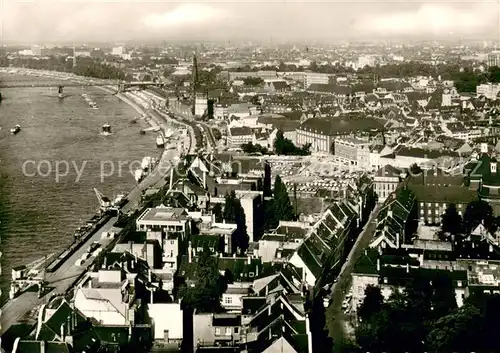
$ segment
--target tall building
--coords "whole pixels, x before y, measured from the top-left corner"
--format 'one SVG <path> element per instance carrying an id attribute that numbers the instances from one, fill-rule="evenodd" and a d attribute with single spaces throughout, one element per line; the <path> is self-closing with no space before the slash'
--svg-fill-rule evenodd
<path id="1" fill-rule="evenodd" d="M 193 97 L 192 115 L 197 115 L 197 107 L 196 109 L 197 104 L 196 102 L 197 100 L 196 95 L 198 83 L 198 71 L 197 58 L 195 52 L 193 55 L 193 60 L 192 67 L 193 65 L 192 72 L 192 77 Z"/>
<path id="2" fill-rule="evenodd" d="M 488 65 L 489 67 L 496 66 L 500 66 L 500 53 L 498 52 L 493 52 L 489 54 L 488 55 L 487 59 Z"/>
<path id="3" fill-rule="evenodd" d="M 197 58 L 196 54 L 193 54 L 193 58 L 192 65 L 193 66 L 192 71 L 192 80 L 193 86 L 196 90 L 196 88 L 198 81 L 198 69 Z"/>
<path id="4" fill-rule="evenodd" d="M 194 104 L 194 109 L 193 107 L 194 112 L 193 114 L 200 117 L 204 115 L 208 108 L 208 98 L 206 93 L 198 92 L 195 93 Z"/>

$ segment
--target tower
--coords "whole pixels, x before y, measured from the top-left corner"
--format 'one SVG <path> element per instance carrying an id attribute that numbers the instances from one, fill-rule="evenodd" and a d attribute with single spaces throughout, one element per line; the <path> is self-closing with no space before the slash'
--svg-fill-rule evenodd
<path id="1" fill-rule="evenodd" d="M 193 60 L 192 67 L 193 65 L 192 72 L 192 79 L 193 95 L 193 99 L 192 114 L 195 115 L 196 97 L 197 88 L 198 82 L 198 71 L 197 58 L 196 53 L 193 53 Z"/>
<path id="2" fill-rule="evenodd" d="M 77 67 L 76 66 L 76 47 L 74 43 L 73 45 L 73 68 Z"/>

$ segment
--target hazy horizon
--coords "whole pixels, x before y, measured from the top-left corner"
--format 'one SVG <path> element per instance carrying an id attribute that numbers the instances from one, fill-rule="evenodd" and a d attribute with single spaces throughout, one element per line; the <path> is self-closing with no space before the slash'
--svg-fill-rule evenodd
<path id="1" fill-rule="evenodd" d="M 71 42 L 151 41 L 172 40 L 206 41 L 237 40 L 268 40 L 271 36 L 275 41 L 292 40 L 352 40 L 361 39 L 386 40 L 403 38 L 440 39 L 467 37 L 481 39 L 498 38 L 498 10 L 500 5 L 490 1 L 466 2 L 435 1 L 431 3 L 399 0 L 379 1 L 327 1 L 310 3 L 294 1 L 290 2 L 262 1 L 246 2 L 240 1 L 224 2 L 199 1 L 195 2 L 179 1 L 175 2 L 163 1 L 150 2 L 138 0 L 117 1 L 91 0 L 84 2 L 65 0 L 46 1 L 42 0 L 0 0 L 1 41 L 12 43 Z"/>

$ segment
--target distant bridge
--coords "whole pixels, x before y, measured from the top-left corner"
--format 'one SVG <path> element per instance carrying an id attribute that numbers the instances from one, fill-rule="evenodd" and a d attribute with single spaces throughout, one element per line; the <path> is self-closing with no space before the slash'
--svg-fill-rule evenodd
<path id="1" fill-rule="evenodd" d="M 0 89 L 15 88 L 32 88 L 55 87 L 81 87 L 112 86 L 116 86 L 120 92 L 126 91 L 129 88 L 136 87 L 142 89 L 152 86 L 160 87 L 164 87 L 164 83 L 149 81 L 136 81 L 132 82 L 118 81 L 113 81 L 105 82 L 101 81 L 97 82 L 92 82 L 86 81 L 78 82 L 70 81 L 54 79 L 55 80 L 50 82 L 30 81 L 29 80 L 23 81 L 16 81 L 0 82 Z"/>

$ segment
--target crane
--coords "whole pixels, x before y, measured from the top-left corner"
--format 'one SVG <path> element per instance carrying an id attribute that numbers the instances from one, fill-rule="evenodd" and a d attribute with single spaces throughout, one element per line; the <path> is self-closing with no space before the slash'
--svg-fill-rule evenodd
<path id="1" fill-rule="evenodd" d="M 108 213 L 106 212 L 113 211 L 119 213 L 122 206 L 128 201 L 126 197 L 126 195 L 117 195 L 117 196 L 114 201 L 112 201 L 98 190 L 95 188 L 93 189 L 99 202 L 100 207 L 100 211 L 103 213 Z"/>
<path id="2" fill-rule="evenodd" d="M 95 188 L 94 187 L 94 191 L 99 202 L 101 211 L 106 212 L 112 205 L 110 199 L 103 195 L 100 191 Z"/>

